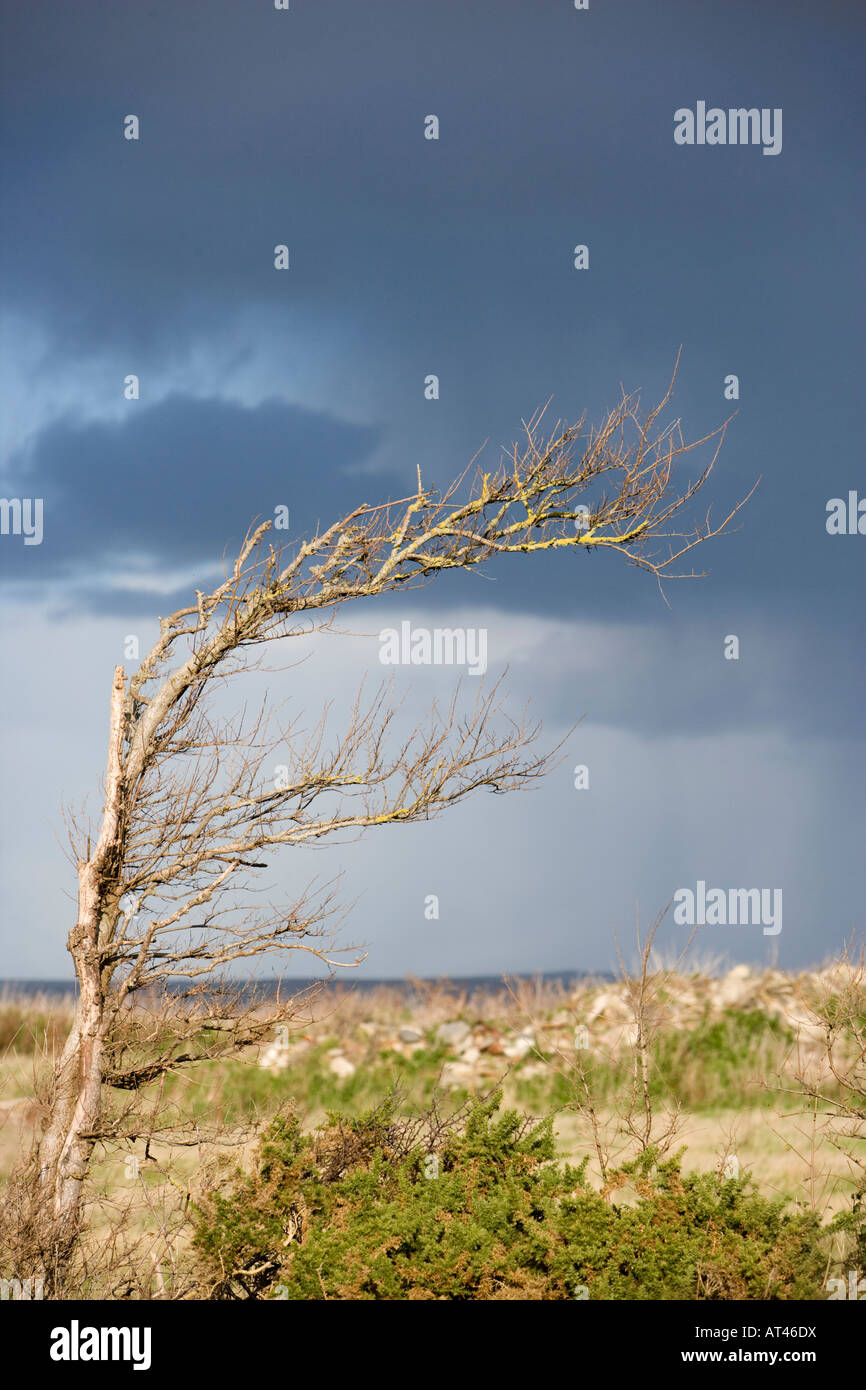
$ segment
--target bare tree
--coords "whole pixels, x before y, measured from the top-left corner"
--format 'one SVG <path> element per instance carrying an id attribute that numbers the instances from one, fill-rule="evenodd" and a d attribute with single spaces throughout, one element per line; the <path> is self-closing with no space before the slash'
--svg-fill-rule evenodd
<path id="1" fill-rule="evenodd" d="M 31 1177 L 33 1203 L 51 1231 L 42 1259 L 60 1278 L 78 1237 L 82 1191 L 95 1143 L 134 1132 L 107 1118 L 107 1097 L 140 1088 L 172 1069 L 252 1045 L 291 1011 L 291 1001 L 253 1010 L 212 990 L 226 968 L 274 952 L 305 951 L 336 965 L 322 937 L 335 908 L 332 890 L 310 891 L 289 907 L 248 907 L 238 894 L 251 888 L 268 852 L 285 845 L 309 845 L 328 835 L 429 818 L 482 788 L 507 792 L 541 777 L 551 757 L 530 751 L 538 729 L 505 716 L 497 688 L 479 695 L 469 714 L 437 707 L 390 752 L 396 710 L 385 691 L 357 699 L 348 728 L 335 747 L 325 748 L 324 720 L 300 746 L 264 706 L 257 717 L 216 717 L 207 698 L 225 681 L 252 669 L 247 648 L 326 629 L 340 604 L 417 587 L 444 570 L 473 568 L 502 553 L 611 550 L 663 581 L 687 552 L 727 528 L 742 502 L 716 526 L 706 517 L 690 525 L 683 517 L 712 470 L 726 428 L 687 444 L 677 424 L 658 427 L 670 390 L 646 415 L 637 396 L 624 395 L 597 430 L 559 423 L 548 433 L 540 411 L 525 426 L 525 436 L 490 473 L 471 467 L 441 495 L 418 484 L 413 496 L 379 506 L 361 505 L 309 539 L 278 549 L 267 543 L 270 521 L 251 529 L 225 582 L 160 622 L 159 638 L 131 678 L 118 666 L 112 683 L 104 807 L 97 835 L 73 824 L 72 842 L 78 873 L 78 913 L 67 942 L 80 992 L 76 1020 L 55 1069 Z M 132 998 L 175 985 L 173 1030 L 130 1025 Z M 672 473 L 681 455 L 708 444 L 710 456 L 693 481 L 675 487 Z M 262 771 L 287 741 L 289 774 L 276 787 Z"/>
<path id="2" fill-rule="evenodd" d="M 790 1148 L 807 1163 L 811 1204 L 817 1208 L 819 1196 L 825 1210 L 840 1181 L 832 1168 L 821 1169 L 818 1165 L 818 1150 L 824 1143 L 843 1156 L 849 1172 L 843 1183 L 852 1189 L 853 1209 L 837 1220 L 837 1230 L 846 1234 L 850 1259 L 856 1260 L 859 1273 L 866 1273 L 866 1032 L 866 947 L 853 935 L 843 952 L 824 970 L 805 983 L 798 1002 L 812 1026 L 811 1047 L 799 1040 L 785 1073 L 764 1084 L 771 1092 L 794 1099 L 798 1136 L 805 1141 L 805 1149 L 787 1139 Z"/>
<path id="3" fill-rule="evenodd" d="M 589 1047 L 589 1028 L 582 1021 L 578 1006 L 571 1005 L 576 1041 L 579 1031 L 587 1038 L 567 1053 L 553 1042 L 544 1044 L 554 1071 L 561 1077 L 570 1096 L 563 1108 L 574 1112 L 591 1138 L 604 1195 L 608 1195 L 625 1181 L 622 1164 L 653 1150 L 660 1159 L 669 1153 L 681 1127 L 681 1102 L 675 1099 L 671 1107 L 663 1111 L 654 1101 L 652 1083 L 658 1060 L 657 1040 L 666 1019 L 664 999 L 670 982 L 675 977 L 694 940 L 694 930 L 669 967 L 655 961 L 655 939 L 670 907 L 670 902 L 656 917 L 644 937 L 639 918 L 635 919 L 636 966 L 629 969 L 615 936 L 623 986 L 622 1000 L 632 1021 L 628 1031 L 628 1051 L 631 1057 L 631 1082 L 617 1095 L 612 1114 L 604 1115 L 603 1096 L 599 1095 L 592 1068 L 583 1056 Z M 621 1042 L 604 1048 L 594 1044 L 595 1061 L 603 1061 L 613 1072 Z M 531 1010 L 524 1009 L 524 1014 L 536 1035 L 542 1026 Z M 509 993 L 520 1008 L 519 990 L 509 983 Z M 536 1046 L 534 1050 L 539 1059 L 545 1054 Z"/>

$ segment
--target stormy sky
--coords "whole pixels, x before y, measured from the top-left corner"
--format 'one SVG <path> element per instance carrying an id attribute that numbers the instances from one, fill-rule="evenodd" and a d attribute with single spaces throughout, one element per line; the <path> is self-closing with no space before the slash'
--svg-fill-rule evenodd
<path id="1" fill-rule="evenodd" d="M 311 644 L 305 665 L 263 683 L 313 718 L 324 702 L 381 675 L 375 632 L 399 622 L 487 628 L 491 678 L 502 674 L 516 709 L 530 701 L 550 746 L 566 736 L 562 761 L 537 788 L 505 798 L 482 794 L 432 823 L 383 829 L 311 857 L 287 850 L 271 878 L 288 900 L 312 877 L 342 872 L 352 910 L 343 939 L 365 945 L 370 976 L 604 969 L 681 886 L 782 889 L 784 928 L 772 938 L 757 924 L 699 929 L 703 959 L 806 965 L 824 958 L 864 925 L 863 535 L 827 534 L 828 499 L 866 493 L 862 432 L 862 12 L 853 4 L 595 0 L 579 12 L 569 0 L 293 0 L 287 12 L 264 0 L 156 0 L 1 5 L 0 486 L 4 498 L 43 498 L 43 543 L 2 534 L 2 978 L 66 977 L 65 936 L 74 919 L 75 870 L 65 856 L 61 804 L 98 810 L 111 673 L 132 633 L 145 651 L 164 615 L 217 575 L 251 520 L 287 505 L 296 536 L 358 504 L 406 495 L 417 478 L 445 487 L 484 443 L 491 466 L 537 407 L 597 422 L 626 388 L 653 404 L 683 351 L 669 418 L 695 439 L 734 415 L 704 499 L 722 516 L 761 478 L 734 532 L 697 552 L 705 578 L 670 585 L 665 603 L 651 577 L 611 556 L 516 557 L 399 599 L 343 611 L 347 635 Z M 698 106 L 782 110 L 782 152 L 767 158 L 759 146 L 677 146 L 673 113 Z M 453 670 L 401 667 L 395 681 L 415 715 L 454 686 Z M 659 942 L 671 956 L 687 934 L 667 916 Z M 274 270 L 275 245 L 290 247 L 290 270 Z M 574 245 L 589 246 L 589 269 L 574 269 Z M 139 117 L 140 139 L 123 138 L 127 115 Z M 440 898 L 439 920 L 424 919 L 428 894 Z M 440 377 L 439 400 L 423 395 L 428 374 Z M 574 788 L 575 765 L 589 767 L 589 788 Z M 439 117 L 439 140 L 423 138 L 428 115 Z M 739 636 L 739 660 L 723 657 L 728 635 Z M 128 375 L 140 378 L 139 400 L 124 398 Z M 723 396 L 728 375 L 739 377 L 739 400 Z"/>

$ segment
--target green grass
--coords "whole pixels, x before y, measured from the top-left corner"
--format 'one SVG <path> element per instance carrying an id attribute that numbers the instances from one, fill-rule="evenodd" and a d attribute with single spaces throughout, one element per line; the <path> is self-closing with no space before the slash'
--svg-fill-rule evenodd
<path id="1" fill-rule="evenodd" d="M 230 1061 L 219 1063 L 217 1071 L 208 1063 L 191 1069 L 182 1077 L 170 1078 L 164 1092 L 166 1099 L 181 1105 L 186 1115 L 201 1118 L 219 1112 L 219 1118 L 229 1125 L 244 1122 L 292 1098 L 300 1111 L 317 1117 L 336 1107 L 348 1115 L 360 1114 L 396 1084 L 411 1103 L 428 1104 L 449 1054 L 443 1046 L 423 1048 L 408 1057 L 393 1051 L 379 1053 L 357 1068 L 353 1076 L 340 1080 L 330 1071 L 328 1054 L 339 1042 L 331 1036 L 314 1045 L 293 1064 L 276 1074 L 258 1067 L 254 1062 Z"/>
<path id="2" fill-rule="evenodd" d="M 781 1069 L 795 1042 L 791 1031 L 761 1012 L 728 1009 L 720 1019 L 707 1016 L 693 1029 L 661 1029 L 653 1041 L 650 1092 L 653 1102 L 664 1105 L 679 1103 L 697 1114 L 735 1108 L 743 1104 L 773 1106 L 776 1100 L 772 1090 L 761 1085 Z M 516 1099 L 535 1113 L 568 1105 L 574 1098 L 576 1073 L 553 1054 L 541 1051 L 542 1060 L 550 1067 L 548 1075 L 521 1079 L 519 1069 L 516 1074 Z M 583 1067 L 598 1104 L 609 1104 L 629 1093 L 633 1080 L 633 1058 L 627 1053 L 611 1058 L 583 1053 Z"/>

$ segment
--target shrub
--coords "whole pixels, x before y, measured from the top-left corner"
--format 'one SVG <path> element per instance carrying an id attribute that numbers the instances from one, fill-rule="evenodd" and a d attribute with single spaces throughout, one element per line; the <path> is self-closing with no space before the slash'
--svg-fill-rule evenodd
<path id="1" fill-rule="evenodd" d="M 819 1298 L 825 1265 L 815 1216 L 784 1211 L 784 1203 L 755 1195 L 746 1178 L 721 1181 L 713 1175 L 682 1175 L 678 1159 L 660 1163 L 652 1150 L 619 1170 L 602 1195 L 588 1186 L 584 1169 L 556 1163 L 551 1120 L 536 1123 L 499 1108 L 498 1092 L 444 1120 L 434 1110 L 414 1119 L 397 1116 L 393 1099 L 357 1120 L 332 1115 L 316 1135 L 304 1135 L 294 1114 L 278 1117 L 263 1138 L 251 1173 L 239 1173 L 204 1197 L 194 1210 L 195 1242 L 210 1296 L 217 1298 L 360 1299 L 767 1299 Z"/>

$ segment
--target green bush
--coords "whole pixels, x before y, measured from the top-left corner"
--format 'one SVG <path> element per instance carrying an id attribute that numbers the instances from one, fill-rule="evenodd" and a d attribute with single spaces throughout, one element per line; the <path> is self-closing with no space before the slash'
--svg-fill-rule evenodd
<path id="1" fill-rule="evenodd" d="M 212 1191 L 194 1210 L 195 1242 L 210 1296 L 218 1298 L 359 1299 L 819 1299 L 826 1261 L 820 1250 L 820 1226 L 815 1216 L 785 1211 L 783 1202 L 758 1197 L 745 1179 L 721 1181 L 713 1175 L 682 1175 L 677 1159 L 661 1163 L 652 1151 L 612 1175 L 603 1196 L 587 1185 L 584 1162 L 578 1169 L 556 1163 L 551 1122 L 534 1123 L 499 1108 L 498 1095 L 471 1103 L 446 1122 L 433 1111 L 416 1119 L 398 1118 L 393 1100 L 358 1120 L 334 1116 L 313 1136 L 303 1134 L 293 1114 L 275 1120 L 261 1143 L 252 1174 L 235 1173 L 228 1183 Z"/>

